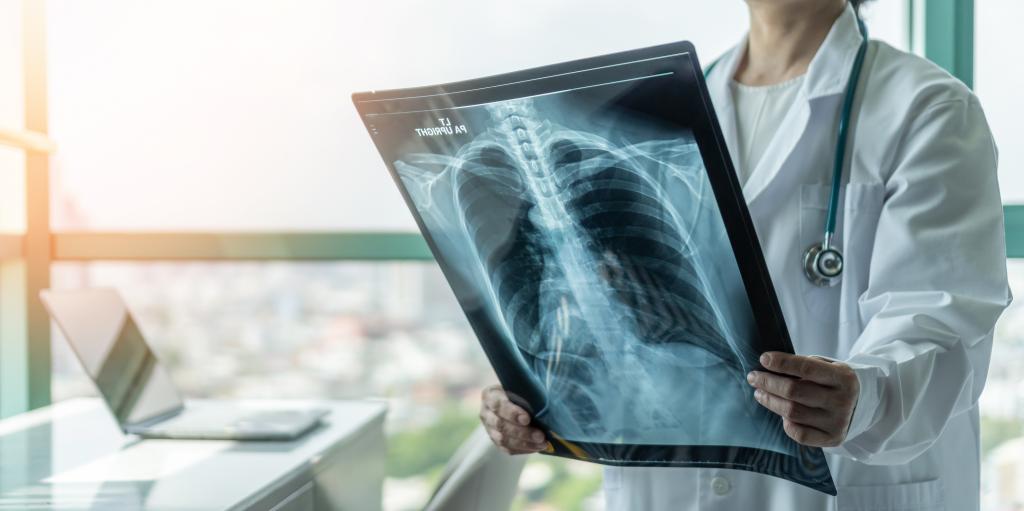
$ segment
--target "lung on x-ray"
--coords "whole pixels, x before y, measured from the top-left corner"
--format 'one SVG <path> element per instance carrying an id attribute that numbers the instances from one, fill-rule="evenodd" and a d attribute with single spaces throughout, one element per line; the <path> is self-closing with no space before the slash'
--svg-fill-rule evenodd
<path id="1" fill-rule="evenodd" d="M 353 100 L 504 387 L 548 435 L 551 454 L 613 465 L 718 467 L 749 470 L 783 478 L 835 495 L 835 490 L 822 450 L 798 445 L 785 435 L 780 419 L 756 403 L 744 378 L 764 351 L 793 349 L 691 45 L 677 43 L 481 79 L 422 88 L 355 94 Z"/>

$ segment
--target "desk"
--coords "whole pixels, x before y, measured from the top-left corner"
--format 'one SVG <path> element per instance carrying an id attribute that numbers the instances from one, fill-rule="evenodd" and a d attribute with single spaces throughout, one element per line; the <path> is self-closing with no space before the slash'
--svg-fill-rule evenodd
<path id="1" fill-rule="evenodd" d="M 251 509 L 286 511 L 332 510 L 357 511 L 380 509 L 385 459 L 383 422 L 387 406 L 379 401 L 333 401 L 297 403 L 331 409 L 321 426 L 304 436 L 291 442 L 260 442 L 149 440 L 123 435 L 106 408 L 96 399 L 73 399 L 0 421 L 0 509 L 222 510 Z M 245 406 L 290 406 L 297 402 L 248 401 Z"/>

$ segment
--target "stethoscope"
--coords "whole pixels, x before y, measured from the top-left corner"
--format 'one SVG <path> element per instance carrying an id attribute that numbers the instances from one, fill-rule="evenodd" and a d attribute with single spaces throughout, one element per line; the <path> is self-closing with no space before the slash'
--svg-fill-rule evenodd
<path id="1" fill-rule="evenodd" d="M 804 274 L 813 285 L 824 287 L 834 286 L 840 282 L 844 267 L 844 260 L 842 252 L 832 242 L 836 227 L 840 197 L 840 192 L 854 100 L 868 45 L 868 34 L 866 26 L 858 16 L 857 21 L 859 30 L 863 40 L 860 45 L 852 67 L 844 96 L 838 130 L 833 164 L 831 190 L 829 199 L 823 241 L 810 246 L 803 255 L 802 262 Z M 713 61 L 704 72 L 706 78 L 718 61 Z"/>

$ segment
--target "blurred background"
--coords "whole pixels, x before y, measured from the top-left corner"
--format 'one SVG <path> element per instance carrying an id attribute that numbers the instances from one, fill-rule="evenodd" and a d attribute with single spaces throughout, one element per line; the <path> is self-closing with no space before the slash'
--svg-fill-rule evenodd
<path id="1" fill-rule="evenodd" d="M 418 509 L 427 498 L 445 462 L 476 423 L 479 393 L 496 379 L 349 101 L 351 92 L 451 81 L 683 39 L 691 40 L 706 63 L 737 42 L 745 30 L 746 8 L 742 1 L 633 0 L 627 12 L 618 0 L 523 0 L 515 4 L 461 0 L 377 0 L 373 2 L 237 0 L 0 0 L 0 135 L 37 150 L 0 147 L 0 415 L 95 392 L 63 340 L 30 297 L 44 287 L 114 286 L 121 291 L 177 383 L 192 397 L 302 398 L 382 397 L 390 401 L 386 510 Z M 1001 148 L 1001 180 L 1011 256 L 1024 256 L 1023 214 L 1012 205 L 1024 202 L 1024 130 L 1018 121 L 1024 113 L 1024 69 L 1013 64 L 1016 50 L 1009 37 L 1024 14 L 1024 4 L 1014 0 L 875 0 L 864 12 L 872 37 L 934 59 L 977 90 Z M 1000 320 L 988 386 L 982 396 L 985 510 L 1024 510 L 1024 310 L 1018 301 Z M 517 510 L 601 510 L 600 471 L 595 465 L 534 456 L 522 475 Z M 1024 297 L 1024 261 L 1012 258 L 1008 266 L 1015 295 Z"/>

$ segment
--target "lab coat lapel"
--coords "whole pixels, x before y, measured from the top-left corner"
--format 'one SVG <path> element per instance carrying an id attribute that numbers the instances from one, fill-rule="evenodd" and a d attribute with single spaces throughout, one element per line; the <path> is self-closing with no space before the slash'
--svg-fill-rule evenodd
<path id="1" fill-rule="evenodd" d="M 808 123 L 814 108 L 835 108 L 837 102 L 824 99 L 843 94 L 858 47 L 863 39 L 858 30 L 856 14 L 850 4 L 836 21 L 810 64 L 801 91 L 793 107 L 774 136 L 772 142 L 744 185 L 744 192 L 747 202 L 751 204 L 776 182 L 781 170 L 800 152 L 799 145 L 809 127 Z M 829 162 L 809 162 L 816 167 L 821 166 L 821 179 L 829 179 L 831 167 Z M 817 142 L 822 137 L 810 137 Z"/>
<path id="2" fill-rule="evenodd" d="M 810 106 L 802 94 L 796 101 L 773 136 L 772 141 L 760 160 L 751 173 L 743 187 L 744 195 L 750 204 L 773 182 L 792 155 L 808 126 L 808 121 L 810 117 Z"/>

